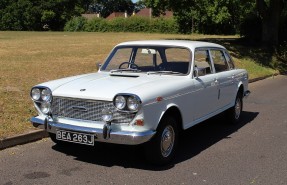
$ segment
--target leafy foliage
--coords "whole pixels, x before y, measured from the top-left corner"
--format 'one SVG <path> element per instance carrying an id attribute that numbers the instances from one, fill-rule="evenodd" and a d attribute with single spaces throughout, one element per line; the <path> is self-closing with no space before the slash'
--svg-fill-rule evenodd
<path id="1" fill-rule="evenodd" d="M 77 31 L 100 32 L 137 32 L 160 33 L 178 33 L 178 27 L 177 22 L 173 19 L 156 18 L 152 19 L 142 17 L 138 17 L 134 17 L 126 18 L 118 17 L 120 18 L 115 18 L 111 20 L 107 20 L 102 18 L 95 18 L 90 20 L 80 17 L 76 17 L 67 22 L 64 31 Z"/>
<path id="2" fill-rule="evenodd" d="M 62 30 L 65 24 L 72 16 L 79 15 L 84 11 L 83 6 L 82 0 L 56 0 L 58 1 L 50 0 L 0 0 L 0 30 L 42 30 L 46 29 L 57 30 Z"/>
<path id="3" fill-rule="evenodd" d="M 93 12 L 100 13 L 102 17 L 106 18 L 107 17 L 112 13 L 115 12 L 126 12 L 131 15 L 135 8 L 135 4 L 130 0 L 94 0 L 89 6 L 89 12 Z"/>
<path id="4" fill-rule="evenodd" d="M 231 34 L 238 33 L 240 23 L 248 11 L 245 11 L 251 8 L 249 1 L 243 3 L 239 0 L 184 0 L 180 1 L 166 0 L 146 0 L 146 5 L 153 8 L 153 15 L 157 16 L 158 13 L 162 12 L 166 9 L 173 9 L 177 21 L 180 27 L 180 32 L 184 33 L 188 33 L 195 32 L 209 34 Z"/>
<path id="5" fill-rule="evenodd" d="M 279 34 L 281 31 L 287 29 L 282 24 L 287 24 L 283 21 L 286 20 L 287 0 L 258 0 L 254 1 L 244 0 L 183 0 L 179 1 L 169 0 L 145 0 L 146 6 L 153 8 L 154 17 L 155 16 L 166 9 L 173 9 L 176 19 L 180 27 L 180 32 L 187 33 L 195 32 L 209 34 L 233 34 L 241 32 L 245 36 L 257 36 L 255 40 L 258 40 L 258 34 L 261 41 L 265 41 L 270 44 L 277 44 L 278 42 L 278 33 L 280 38 L 279 40 L 286 40 L 286 36 Z M 253 30 L 246 27 L 249 26 L 256 28 L 259 32 L 255 35 Z M 256 26 L 262 27 L 258 29 Z"/>

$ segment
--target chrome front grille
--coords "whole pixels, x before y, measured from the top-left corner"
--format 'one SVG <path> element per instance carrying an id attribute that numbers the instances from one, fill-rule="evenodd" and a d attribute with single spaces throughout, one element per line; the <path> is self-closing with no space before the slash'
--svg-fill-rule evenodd
<path id="1" fill-rule="evenodd" d="M 135 115 L 136 114 L 129 113 L 117 112 L 112 102 L 104 101 L 90 100 L 80 99 L 76 99 L 61 97 L 53 97 L 52 105 L 51 107 L 52 115 L 54 116 L 68 118 L 83 120 L 92 121 L 102 121 L 101 116 L 101 111 L 105 108 L 109 108 L 113 113 L 114 111 L 114 118 L 113 123 L 130 123 L 134 117 Z"/>

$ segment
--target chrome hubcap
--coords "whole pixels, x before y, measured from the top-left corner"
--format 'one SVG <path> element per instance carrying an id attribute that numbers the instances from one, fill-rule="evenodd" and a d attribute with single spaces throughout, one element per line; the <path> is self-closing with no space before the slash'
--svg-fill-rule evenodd
<path id="1" fill-rule="evenodd" d="M 172 126 L 166 126 L 162 134 L 161 141 L 161 152 L 163 157 L 168 157 L 172 151 L 174 144 L 174 138 L 175 134 L 174 130 Z"/>
<path id="2" fill-rule="evenodd" d="M 235 106 L 235 119 L 239 119 L 241 112 L 241 102 L 239 98 L 237 98 Z"/>

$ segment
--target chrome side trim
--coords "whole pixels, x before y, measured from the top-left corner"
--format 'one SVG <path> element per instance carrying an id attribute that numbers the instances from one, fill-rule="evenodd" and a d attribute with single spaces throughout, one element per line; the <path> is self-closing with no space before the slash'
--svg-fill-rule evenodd
<path id="1" fill-rule="evenodd" d="M 152 131 L 150 130 L 141 132 L 129 131 L 115 131 L 111 130 L 109 139 L 104 139 L 103 136 L 103 129 L 94 128 L 78 126 L 65 124 L 61 123 L 57 123 L 50 120 L 48 120 L 47 127 L 47 132 L 53 133 L 55 134 L 57 130 L 64 130 L 78 132 L 92 134 L 95 136 L 95 142 L 102 142 L 119 144 L 132 145 L 136 145 L 144 143 L 148 141 L 155 135 L 156 131 Z M 32 117 L 30 121 L 31 121 L 34 127 L 45 129 L 45 119 L 46 118 L 42 119 L 39 117 Z"/>

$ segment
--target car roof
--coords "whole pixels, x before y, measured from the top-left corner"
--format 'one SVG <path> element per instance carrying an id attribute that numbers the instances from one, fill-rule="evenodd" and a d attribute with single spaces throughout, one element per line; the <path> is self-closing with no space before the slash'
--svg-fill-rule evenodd
<path id="1" fill-rule="evenodd" d="M 196 41 L 184 40 L 145 40 L 143 41 L 134 41 L 124 42 L 117 45 L 118 46 L 134 46 L 132 45 L 141 46 L 146 46 L 144 45 L 153 46 L 169 46 L 186 47 L 192 49 L 204 47 L 214 48 L 212 47 L 224 49 L 226 48 L 218 44 L 207 42 Z"/>

